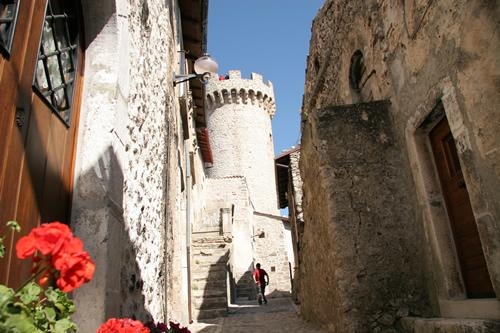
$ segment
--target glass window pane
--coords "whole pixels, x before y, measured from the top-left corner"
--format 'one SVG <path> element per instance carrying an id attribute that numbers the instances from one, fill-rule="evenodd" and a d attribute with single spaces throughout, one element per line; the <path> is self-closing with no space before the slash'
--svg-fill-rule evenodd
<path id="1" fill-rule="evenodd" d="M 42 44 L 43 50 L 45 54 L 52 52 L 56 50 L 55 45 L 53 34 L 52 27 L 49 21 L 45 20 L 43 29 L 42 38 Z"/>
<path id="2" fill-rule="evenodd" d="M 18 0 L 0 0 L 0 47 L 9 52 L 11 46 L 15 24 L 16 17 L 17 13 Z"/>
<path id="3" fill-rule="evenodd" d="M 55 91 L 54 96 L 57 110 L 63 110 L 67 109 L 68 105 L 65 95 L 65 91 L 64 88 L 58 89 L 60 90 Z"/>
<path id="4" fill-rule="evenodd" d="M 48 72 L 51 84 L 52 89 L 56 89 L 58 87 L 62 84 L 62 80 L 60 75 L 59 68 L 58 60 L 56 55 L 47 58 L 47 60 Z"/>
<path id="5" fill-rule="evenodd" d="M 44 94 L 49 90 L 48 82 L 46 76 L 44 66 L 44 64 L 42 60 L 38 60 L 36 70 L 36 85 L 40 91 Z"/>
<path id="6" fill-rule="evenodd" d="M 69 82 L 72 79 L 74 70 L 73 64 L 72 57 L 69 52 L 64 52 L 62 53 L 61 54 L 61 61 L 63 69 L 64 76 L 65 78 L 65 82 Z"/>
<path id="7" fill-rule="evenodd" d="M 54 26 L 57 43 L 58 49 L 60 50 L 69 46 L 66 36 L 66 20 L 62 19 L 55 19 Z"/>

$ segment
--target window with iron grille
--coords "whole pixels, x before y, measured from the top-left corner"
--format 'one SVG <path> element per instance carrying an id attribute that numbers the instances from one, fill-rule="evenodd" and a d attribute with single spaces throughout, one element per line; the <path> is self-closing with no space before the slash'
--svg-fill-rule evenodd
<path id="1" fill-rule="evenodd" d="M 77 2 L 69 0 L 48 0 L 47 9 L 43 27 L 34 81 L 34 85 L 35 89 L 61 118 L 66 124 L 70 124 L 73 92 L 75 82 L 78 46 Z"/>
<path id="2" fill-rule="evenodd" d="M 17 16 L 17 12 L 19 0 L 0 0 L 0 51 L 4 56 L 8 57 L 10 53 L 15 27 L 15 23 Z"/>

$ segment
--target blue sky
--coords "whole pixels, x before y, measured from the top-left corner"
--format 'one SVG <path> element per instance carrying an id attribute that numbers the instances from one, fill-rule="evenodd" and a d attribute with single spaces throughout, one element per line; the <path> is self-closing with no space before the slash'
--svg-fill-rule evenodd
<path id="1" fill-rule="evenodd" d="M 324 1 L 323 0 L 209 0 L 208 37 L 208 51 L 218 62 L 220 75 L 230 70 L 241 70 L 243 77 L 250 78 L 251 72 L 262 74 L 265 80 L 269 80 L 273 83 L 276 103 L 276 114 L 273 119 L 273 131 L 275 155 L 299 143 L 300 133 L 300 111 L 304 89 L 305 73 L 312 21 Z"/>

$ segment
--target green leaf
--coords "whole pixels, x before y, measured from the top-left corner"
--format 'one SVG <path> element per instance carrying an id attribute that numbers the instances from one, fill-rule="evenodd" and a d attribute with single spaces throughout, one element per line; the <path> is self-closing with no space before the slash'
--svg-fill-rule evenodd
<path id="1" fill-rule="evenodd" d="M 6 224 L 7 228 L 8 226 L 12 231 L 19 232 L 21 231 L 21 227 L 20 226 L 17 222 L 12 220 L 13 221 L 8 221 Z"/>
<path id="2" fill-rule="evenodd" d="M 14 294 L 14 290 L 3 285 L 0 285 L 0 306 L 4 307 L 3 306 L 9 303 L 9 299 L 11 302 L 13 298 L 15 293 Z"/>
<path id="3" fill-rule="evenodd" d="M 46 318 L 45 310 L 44 306 L 40 305 L 36 306 L 31 314 L 31 316 L 36 324 L 37 327 L 41 329 L 44 328 L 48 328 L 48 324 Z"/>
<path id="4" fill-rule="evenodd" d="M 45 291 L 45 295 L 48 301 L 52 303 L 56 303 L 58 300 L 60 296 L 59 296 L 60 294 L 54 288 L 50 287 Z"/>
<path id="5" fill-rule="evenodd" d="M 0 258 L 2 258 L 6 255 L 5 254 L 4 237 L 0 237 Z"/>
<path id="6" fill-rule="evenodd" d="M 31 308 L 27 305 L 21 302 L 15 302 L 13 303 L 12 304 L 12 309 L 14 309 L 19 312 L 23 311 L 28 314 L 31 314 Z"/>
<path id="7" fill-rule="evenodd" d="M 54 322 L 56 319 L 56 312 L 54 308 L 50 307 L 46 307 L 42 309 L 46 319 L 50 322 Z"/>
<path id="8" fill-rule="evenodd" d="M 27 305 L 28 305 L 39 300 L 39 296 L 42 291 L 42 288 L 37 284 L 33 282 L 30 282 L 23 288 L 17 294 L 22 302 Z"/>
<path id="9" fill-rule="evenodd" d="M 69 318 L 63 318 L 65 319 L 58 320 L 55 324 L 53 330 L 54 333 L 66 333 L 70 330 L 72 330 L 76 331 L 78 329 L 77 328 L 76 324 L 72 322 Z"/>
<path id="10" fill-rule="evenodd" d="M 57 318 L 61 318 L 67 316 L 68 316 L 75 312 L 75 307 L 73 301 L 69 299 L 67 294 L 58 289 L 48 288 L 45 293 L 48 301 L 53 304 L 54 307 L 59 310 L 60 314 Z"/>
<path id="11" fill-rule="evenodd" d="M 9 314 L 6 319 L 3 323 L 8 330 L 4 332 L 28 333 L 37 333 L 42 332 L 37 329 L 32 320 L 32 319 L 27 316 L 24 312 L 21 312 L 16 314 Z"/>

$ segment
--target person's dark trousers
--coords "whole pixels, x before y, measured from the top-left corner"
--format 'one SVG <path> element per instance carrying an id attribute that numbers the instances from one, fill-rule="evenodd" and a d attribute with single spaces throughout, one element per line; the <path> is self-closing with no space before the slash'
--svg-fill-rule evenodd
<path id="1" fill-rule="evenodd" d="M 263 301 L 266 305 L 267 304 L 267 300 L 265 296 L 265 292 L 266 284 L 260 284 L 259 287 L 259 292 L 260 290 L 258 297 L 258 303 L 261 304 L 262 304 Z"/>

